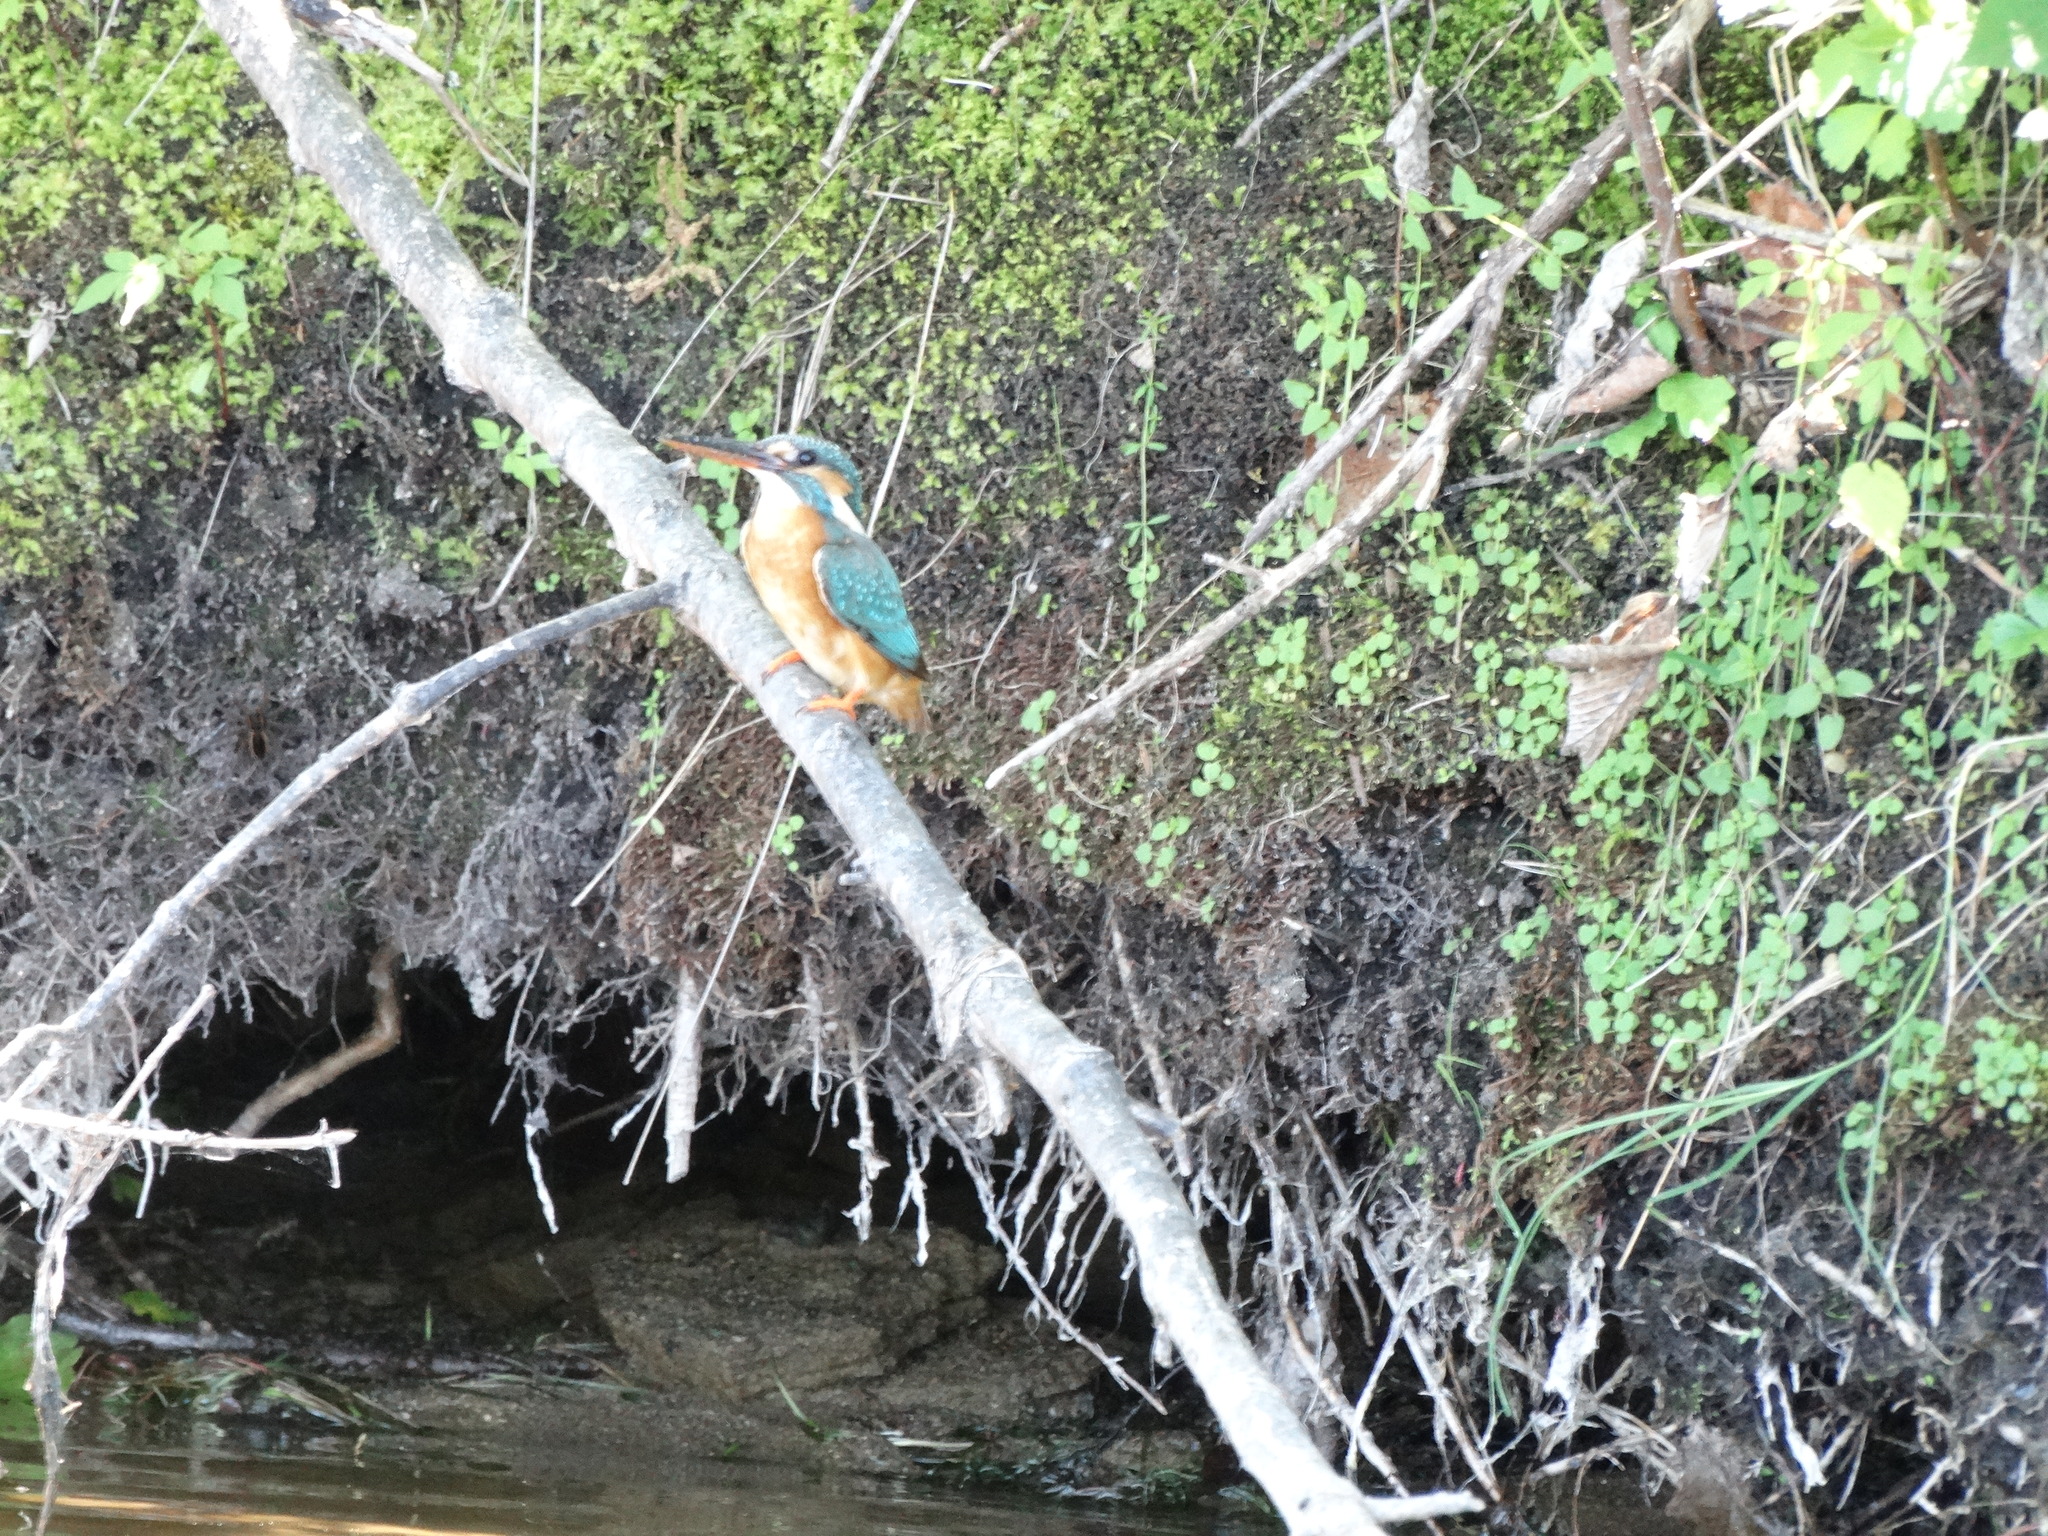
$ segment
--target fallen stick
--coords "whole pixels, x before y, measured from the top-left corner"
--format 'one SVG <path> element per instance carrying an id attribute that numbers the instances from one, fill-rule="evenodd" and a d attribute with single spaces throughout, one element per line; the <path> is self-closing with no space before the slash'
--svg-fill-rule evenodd
<path id="1" fill-rule="evenodd" d="M 424 722 L 437 706 L 462 688 L 517 657 L 590 629 L 668 604 L 669 588 L 658 582 L 515 633 L 422 681 L 400 686 L 388 707 L 307 767 L 164 903 L 90 996 L 59 1024 L 22 1030 L 0 1050 L 2 1068 L 37 1038 L 73 1034 L 92 1026 L 139 975 L 141 969 L 195 908 L 258 844 L 274 832 L 348 766 L 404 730 Z"/>
<path id="2" fill-rule="evenodd" d="M 369 966 L 368 983 L 375 997 L 372 1027 L 362 1036 L 298 1072 L 281 1079 L 251 1102 L 229 1126 L 226 1133 L 229 1137 L 254 1137 L 278 1113 L 364 1063 L 383 1055 L 400 1045 L 402 1037 L 402 1015 L 395 970 L 401 952 L 395 941 L 386 940 L 376 951 Z"/>
<path id="3" fill-rule="evenodd" d="M 1176 1343 L 1247 1470 L 1260 1482 L 1295 1536 L 1372 1536 L 1380 1530 L 1358 1489 L 1334 1472 L 1254 1350 L 1221 1292 L 1197 1222 L 1130 1111 L 1118 1066 L 1105 1051 L 1082 1044 L 1038 997 L 1021 958 L 999 942 L 860 731 L 848 720 L 803 709 L 825 690 L 808 668 L 785 668 L 758 682 L 787 646 L 736 562 L 683 504 L 667 471 L 535 338 L 509 296 L 490 287 L 421 196 L 324 60 L 297 39 L 279 0 L 204 0 L 205 14 L 283 125 L 296 161 L 323 176 L 367 245 L 442 342 L 449 377 L 481 390 L 534 437 L 607 518 L 621 556 L 670 584 L 674 611 L 736 677 L 754 686 L 761 708 L 801 762 L 927 965 L 939 1045 L 949 1053 L 964 1035 L 1010 1064 L 1039 1094 L 1122 1220 L 1138 1258 L 1141 1291 L 1155 1319 Z"/>
<path id="4" fill-rule="evenodd" d="M 71 1139 L 113 1145 L 130 1142 L 209 1153 L 232 1154 L 267 1152 L 330 1151 L 352 1142 L 357 1133 L 352 1129 L 327 1129 L 292 1137 L 246 1137 L 181 1129 L 132 1120 L 110 1121 L 25 1105 L 0 1104 L 0 1123 L 28 1126 L 53 1131 Z"/>
<path id="5" fill-rule="evenodd" d="M 1746 211 L 1734 209 L 1708 199 L 1690 195 L 1678 199 L 1679 208 L 1737 230 L 1819 250 L 1847 250 L 1867 252 L 1890 263 L 1910 264 L 1925 252 L 1925 247 L 1915 244 L 1875 239 L 1861 235 L 1854 226 L 1836 231 L 1816 231 L 1775 221 Z M 1981 258 L 1964 251 L 1950 251 L 1941 253 L 1952 266 L 1962 271 L 1982 265 Z"/>
<path id="6" fill-rule="evenodd" d="M 1717 350 L 1701 316 L 1692 272 L 1677 265 L 1684 254 L 1684 243 L 1669 173 L 1645 96 L 1642 72 L 1633 41 L 1629 0 L 1601 0 L 1601 8 L 1615 67 L 1615 79 L 1624 103 L 1623 113 L 1659 237 L 1661 271 L 1659 275 L 1674 320 L 1684 339 L 1687 358 L 1696 374 L 1718 374 Z"/>
<path id="7" fill-rule="evenodd" d="M 903 0 L 871 57 L 844 110 L 821 160 L 821 170 L 828 174 L 837 167 L 859 112 L 878 80 L 887 60 L 906 26 L 917 0 Z"/>
<path id="8" fill-rule="evenodd" d="M 1256 140 L 1264 126 L 1281 114 L 1335 69 L 1350 53 L 1377 33 L 1385 24 L 1398 19 L 1411 9 L 1416 0 L 1397 0 L 1390 8 L 1341 40 L 1279 96 L 1258 113 L 1237 138 L 1234 148 L 1245 149 Z"/>
<path id="9" fill-rule="evenodd" d="M 1308 490 L 1463 323 L 1472 322 L 1466 352 L 1428 425 L 1357 507 L 1336 522 L 1309 549 L 1284 566 L 1258 572 L 1245 596 L 1159 659 L 1137 670 L 1123 683 L 996 767 L 983 781 L 987 789 L 1088 728 L 1112 718 L 1132 697 L 1189 672 L 1218 642 L 1328 564 L 1427 469 L 1432 482 L 1440 470 L 1449 435 L 1482 383 L 1502 317 L 1508 285 L 1547 239 L 1572 217 L 1629 144 L 1625 122 L 1616 120 L 1585 148 L 1523 227 L 1528 238 L 1510 240 L 1489 252 L 1479 271 L 1340 428 L 1274 495 L 1252 524 L 1239 548 L 1246 549 L 1303 500 Z M 1713 11 L 1712 0 L 1688 0 L 1651 56 L 1647 68 L 1658 75 L 1676 67 Z"/>

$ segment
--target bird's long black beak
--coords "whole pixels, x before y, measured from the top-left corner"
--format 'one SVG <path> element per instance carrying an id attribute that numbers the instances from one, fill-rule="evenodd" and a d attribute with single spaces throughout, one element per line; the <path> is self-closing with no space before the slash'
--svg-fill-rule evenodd
<path id="1" fill-rule="evenodd" d="M 781 462 L 762 452 L 753 444 L 730 438 L 671 438 L 661 440 L 662 446 L 702 459 L 707 459 L 754 471 L 779 471 L 785 467 Z"/>

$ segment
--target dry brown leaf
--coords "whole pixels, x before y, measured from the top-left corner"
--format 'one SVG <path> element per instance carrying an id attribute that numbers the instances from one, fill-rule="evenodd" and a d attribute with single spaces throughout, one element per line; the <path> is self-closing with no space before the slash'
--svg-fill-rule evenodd
<path id="1" fill-rule="evenodd" d="M 1325 473 L 1322 481 L 1336 497 L 1335 518 L 1347 516 L 1400 460 L 1418 433 L 1408 425 L 1419 418 L 1424 423 L 1437 412 L 1439 403 L 1433 392 L 1405 393 L 1397 403 L 1392 401 L 1375 423 L 1344 451 Z M 1314 438 L 1305 438 L 1303 448 L 1304 462 L 1313 457 L 1319 446 Z"/>
<path id="2" fill-rule="evenodd" d="M 1681 516 L 1676 542 L 1674 580 L 1682 599 L 1690 604 L 1698 602 L 1726 540 L 1732 508 L 1732 491 L 1711 498 L 1688 492 L 1681 494 Z"/>
<path id="3" fill-rule="evenodd" d="M 1865 295 L 1877 297 L 1870 326 L 1849 345 L 1844 355 L 1853 356 L 1877 339 L 1884 317 L 1900 310 L 1902 302 L 1893 287 L 1864 272 L 1843 269 L 1842 258 L 1832 259 L 1825 252 L 1760 235 L 1749 241 L 1743 256 L 1747 262 L 1771 262 L 1790 278 L 1806 277 L 1814 298 L 1792 298 L 1781 291 L 1765 294 L 1737 309 L 1737 290 L 1725 284 L 1706 284 L 1701 291 L 1701 311 L 1717 341 L 1731 351 L 1745 355 L 1759 353 L 1773 342 L 1801 336 L 1812 310 L 1823 316 L 1869 308 Z M 1852 221 L 1855 211 L 1846 203 L 1835 218 L 1800 194 L 1790 181 L 1781 181 L 1748 194 L 1749 210 L 1758 216 L 1789 227 L 1825 234 Z"/>
<path id="4" fill-rule="evenodd" d="M 1613 327 L 1615 314 L 1647 260 L 1647 234 L 1637 233 L 1606 251 L 1560 346 L 1554 383 L 1531 400 L 1525 416 L 1525 428 L 1539 434 L 1548 434 L 1568 415 L 1613 409 L 1607 405 L 1581 403 L 1602 389 L 1608 377 L 1624 365 L 1618 360 L 1602 361 L 1601 352 Z M 1634 341 L 1622 351 L 1623 360 L 1631 360 L 1637 349 Z"/>
<path id="5" fill-rule="evenodd" d="M 2001 333 L 2001 353 L 2016 375 L 2030 386 L 2038 383 L 2048 362 L 2048 244 L 2036 239 L 2012 242 L 2006 304 Z"/>
<path id="6" fill-rule="evenodd" d="M 1571 672 L 1567 728 L 1560 750 L 1577 756 L 1587 766 L 1605 750 L 1635 716 L 1656 686 L 1662 656 L 1677 645 L 1678 605 L 1672 594 L 1652 591 L 1635 595 L 1615 620 L 1586 644 L 1557 646 L 1546 652 L 1546 660 Z"/>
<path id="7" fill-rule="evenodd" d="M 1565 416 L 1603 414 L 1620 410 L 1650 394 L 1664 381 L 1677 373 L 1677 365 L 1657 351 L 1645 335 L 1638 335 L 1604 371 L 1598 373 L 1567 401 L 1562 412 Z"/>
<path id="8" fill-rule="evenodd" d="M 1427 197 L 1431 189 L 1430 152 L 1434 89 L 1426 84 L 1418 69 L 1406 99 L 1387 124 L 1386 143 L 1392 158 L 1395 184 L 1403 194 L 1414 193 Z"/>
<path id="9" fill-rule="evenodd" d="M 1835 396 L 1850 383 L 1850 376 L 1842 372 L 1832 384 L 1814 388 L 1779 411 L 1759 434 L 1755 451 L 1758 459 L 1781 476 L 1797 470 L 1804 445 L 1808 439 L 1842 433 L 1846 427 Z"/>

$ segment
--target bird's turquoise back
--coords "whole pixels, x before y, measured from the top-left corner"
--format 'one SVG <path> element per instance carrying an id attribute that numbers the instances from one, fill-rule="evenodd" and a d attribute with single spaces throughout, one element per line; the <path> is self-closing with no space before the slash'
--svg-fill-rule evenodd
<path id="1" fill-rule="evenodd" d="M 906 608 L 898 580 L 885 555 L 874 542 L 829 515 L 824 518 L 826 540 L 814 558 L 814 572 L 823 598 L 836 617 L 862 635 L 888 661 L 919 679 L 928 675 L 921 653 L 921 647 Z"/>

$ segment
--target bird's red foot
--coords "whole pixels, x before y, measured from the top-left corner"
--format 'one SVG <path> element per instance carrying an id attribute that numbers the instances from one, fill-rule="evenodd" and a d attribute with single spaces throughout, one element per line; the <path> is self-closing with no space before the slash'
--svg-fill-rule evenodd
<path id="1" fill-rule="evenodd" d="M 761 674 L 761 680 L 764 684 L 768 678 L 784 668 L 802 662 L 802 657 L 799 651 L 792 649 L 769 664 Z"/>
<path id="2" fill-rule="evenodd" d="M 857 721 L 857 707 L 865 690 L 855 689 L 842 696 L 827 696 L 810 701 L 804 707 L 807 712 L 832 710 L 844 713 L 849 721 Z"/>

